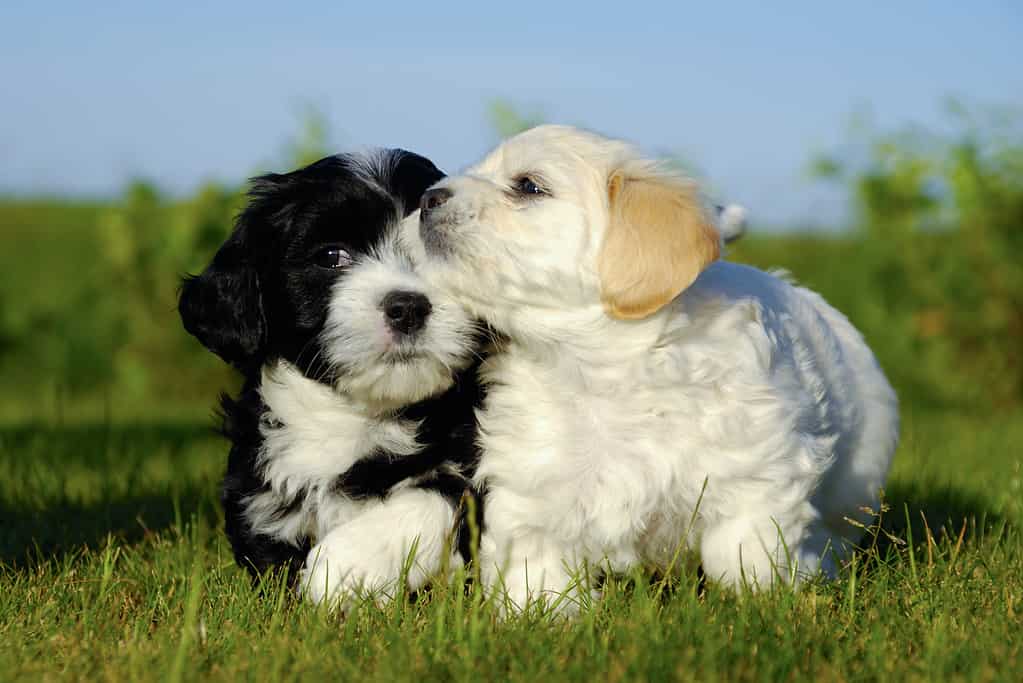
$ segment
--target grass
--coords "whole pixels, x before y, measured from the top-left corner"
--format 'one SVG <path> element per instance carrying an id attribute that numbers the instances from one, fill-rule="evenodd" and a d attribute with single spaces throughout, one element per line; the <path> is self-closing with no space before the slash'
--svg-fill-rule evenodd
<path id="1" fill-rule="evenodd" d="M 694 680 L 1012 680 L 1023 667 L 1023 540 L 1020 536 L 1023 416 L 973 417 L 911 414 L 889 486 L 886 527 L 843 581 L 741 597 L 710 585 L 701 593 L 691 567 L 662 587 L 641 574 L 610 582 L 605 600 L 569 623 L 538 612 L 499 623 L 488 605 L 444 585 L 412 602 L 400 601 L 382 609 L 366 604 L 342 620 L 299 603 L 271 579 L 260 594 L 234 564 L 222 535 L 216 488 L 226 446 L 201 423 L 116 425 L 11 425 L 0 430 L 0 666 L 6 679 L 70 678 L 95 680 L 153 679 L 282 680 L 316 678 L 374 680 L 440 679 L 575 680 L 609 679 Z"/>

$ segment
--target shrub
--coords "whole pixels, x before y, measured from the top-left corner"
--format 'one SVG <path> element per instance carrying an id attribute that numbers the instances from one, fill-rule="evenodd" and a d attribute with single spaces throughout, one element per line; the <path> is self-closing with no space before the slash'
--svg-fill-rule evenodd
<path id="1" fill-rule="evenodd" d="M 885 306 L 868 324 L 884 332 L 886 350 L 910 370 L 912 383 L 946 401 L 964 401 L 1002 408 L 1023 401 L 1023 258 L 1023 137 L 1018 116 L 970 113 L 957 108 L 951 132 L 903 131 L 873 136 L 866 146 L 866 164 L 849 164 L 830 159 L 818 165 L 830 177 L 846 183 L 851 187 L 864 256 Z"/>

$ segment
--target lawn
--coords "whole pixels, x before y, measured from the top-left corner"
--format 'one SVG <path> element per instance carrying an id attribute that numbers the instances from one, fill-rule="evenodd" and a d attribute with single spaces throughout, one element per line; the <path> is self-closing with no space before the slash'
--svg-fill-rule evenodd
<path id="1" fill-rule="evenodd" d="M 1023 646 L 1019 638 L 1023 608 L 1023 541 L 1020 537 L 1023 424 L 1019 414 L 992 419 L 910 414 L 888 492 L 887 526 L 908 544 L 898 546 L 884 534 L 860 556 L 849 578 L 831 584 L 739 597 L 710 585 L 700 593 L 694 570 L 669 583 L 628 576 L 609 585 L 606 600 L 569 623 L 537 613 L 500 623 L 476 595 L 442 587 L 412 603 L 398 603 L 382 610 L 367 604 L 342 620 L 299 603 L 271 580 L 259 594 L 235 565 L 221 533 L 216 488 L 225 446 L 200 423 L 79 425 L 54 423 L 7 426 L 0 433 L 0 669 L 9 680 L 67 677 L 79 679 L 339 679 L 572 680 L 615 679 L 732 680 L 1016 680 L 1023 669 Z"/>
<path id="2" fill-rule="evenodd" d="M 343 619 L 295 601 L 274 576 L 254 591 L 245 573 L 235 566 L 223 534 L 216 490 L 228 447 L 212 430 L 213 391 L 203 385 L 190 398 L 162 393 L 158 384 L 132 393 L 61 394 L 59 377 L 35 384 L 24 366 L 0 391 L 0 680 L 74 679 L 440 680 L 1021 680 L 1023 668 L 1023 414 L 1018 407 L 991 411 L 935 404 L 919 391 L 904 388 L 902 442 L 887 490 L 882 530 L 875 530 L 844 579 L 791 591 L 738 595 L 699 582 L 691 561 L 680 576 L 665 581 L 642 573 L 609 581 L 603 601 L 569 622 L 538 612 L 501 622 L 479 594 L 446 585 L 383 609 L 363 604 Z M 76 270 L 72 252 L 87 254 L 96 207 L 77 207 L 75 229 L 54 225 L 40 238 L 30 227 L 36 213 L 14 222 L 8 208 L 5 244 L 19 247 L 18 275 L 0 275 L 0 302 L 15 319 L 26 309 L 18 287 L 32 282 L 31 307 L 44 307 L 59 297 L 46 272 Z M 761 238 L 744 244 L 738 256 L 763 265 L 785 265 L 844 307 L 852 307 L 860 290 L 837 277 L 849 245 L 795 254 L 783 238 Z M 165 334 L 178 334 L 171 303 L 166 302 Z M 868 330 L 889 370 L 898 363 Z M 19 348 L 13 345 L 3 366 L 17 369 Z M 94 269 L 93 259 L 84 257 L 81 269 Z"/>

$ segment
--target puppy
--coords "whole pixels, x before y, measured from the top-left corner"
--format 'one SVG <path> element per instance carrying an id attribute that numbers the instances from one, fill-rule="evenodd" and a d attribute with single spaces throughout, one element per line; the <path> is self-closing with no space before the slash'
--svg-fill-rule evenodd
<path id="1" fill-rule="evenodd" d="M 501 587 L 515 605 L 558 594 L 580 599 L 588 587 L 571 584 L 588 563 L 619 572 L 644 563 L 668 570 L 681 546 L 697 548 L 706 576 L 730 584 L 763 587 L 778 579 L 797 581 L 820 572 L 833 576 L 875 508 L 896 446 L 898 431 L 897 398 L 858 331 L 818 295 L 757 269 L 718 260 L 722 240 L 693 184 L 642 158 L 626 144 L 567 127 L 541 126 L 508 140 L 462 176 L 444 179 L 422 196 L 420 223 L 405 233 L 427 280 L 448 292 L 507 338 L 501 353 L 489 358 L 482 371 L 489 391 L 479 418 L 481 458 L 475 481 L 487 490 L 487 522 L 480 548 L 484 585 Z"/>
<path id="2" fill-rule="evenodd" d="M 302 567 L 299 587 L 312 601 L 339 601 L 359 589 L 391 595 L 413 545 L 418 548 L 408 576 L 408 588 L 416 591 L 450 559 L 449 539 L 475 462 L 473 409 L 481 399 L 476 377 L 474 325 L 459 307 L 432 291 L 418 278 L 392 238 L 398 222 L 416 208 L 423 190 L 444 176 L 428 159 L 401 150 L 386 150 L 364 155 L 331 156 L 293 173 L 257 177 L 234 230 L 203 273 L 184 282 L 178 306 L 185 329 L 245 376 L 239 398 L 223 397 L 224 431 L 232 443 L 222 490 L 227 532 L 237 561 L 256 575 L 274 566 Z"/>

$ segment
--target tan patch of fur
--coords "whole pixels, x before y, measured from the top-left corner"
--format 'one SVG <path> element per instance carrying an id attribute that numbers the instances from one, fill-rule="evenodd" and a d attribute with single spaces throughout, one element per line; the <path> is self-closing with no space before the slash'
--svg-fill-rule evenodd
<path id="1" fill-rule="evenodd" d="M 610 316 L 621 319 L 639 319 L 649 316 L 670 302 L 690 285 L 705 268 L 719 257 L 719 236 L 704 211 L 694 186 L 680 179 L 648 173 L 631 174 L 617 170 L 608 181 L 610 222 L 599 257 L 598 268 L 603 303 Z"/>

